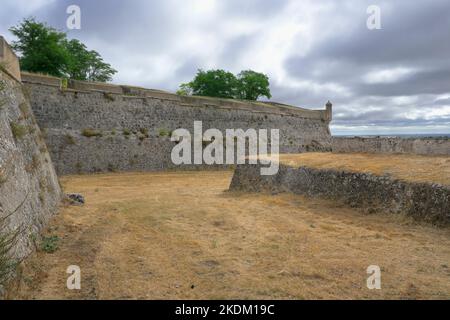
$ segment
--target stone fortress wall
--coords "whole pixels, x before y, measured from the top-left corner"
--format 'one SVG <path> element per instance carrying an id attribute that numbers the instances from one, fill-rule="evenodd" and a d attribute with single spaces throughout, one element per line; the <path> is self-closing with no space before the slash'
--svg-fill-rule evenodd
<path id="1" fill-rule="evenodd" d="M 20 75 L 17 71 L 18 61 L 11 51 L 9 54 L 0 56 L 0 62 L 3 66 L 0 71 L 0 217 L 2 234 L 13 234 L 18 233 L 17 241 L 11 254 L 20 260 L 32 252 L 39 237 L 40 232 L 52 215 L 56 213 L 62 197 L 61 188 L 42 134 L 38 126 L 20 81 Z M 4 40 L 0 38 L 0 52 L 4 49 L 9 48 Z M 0 285 L 0 298 L 3 290 Z"/>
<path id="2" fill-rule="evenodd" d="M 30 96 L 31 105 L 39 125 L 44 132 L 58 174 L 86 173 L 112 171 L 134 171 L 157 170 L 176 168 L 171 162 L 170 154 L 175 142 L 170 141 L 170 132 L 179 128 L 188 129 L 192 134 L 194 121 L 202 121 L 204 130 L 215 127 L 225 133 L 225 129 L 280 129 L 280 153 L 295 153 L 309 151 L 331 151 L 331 137 L 329 129 L 331 118 L 331 105 L 324 110 L 311 110 L 274 103 L 250 102 L 227 99 L 181 96 L 162 91 L 126 86 L 77 81 L 69 81 L 66 85 L 58 78 L 26 73 L 22 73 L 22 80 Z M 203 169 L 211 166 L 194 166 Z"/>
<path id="3" fill-rule="evenodd" d="M 450 155 L 450 138 L 443 137 L 441 138 L 409 138 L 387 137 L 332 137 L 332 151 L 339 153 L 400 153 L 426 155 Z"/>

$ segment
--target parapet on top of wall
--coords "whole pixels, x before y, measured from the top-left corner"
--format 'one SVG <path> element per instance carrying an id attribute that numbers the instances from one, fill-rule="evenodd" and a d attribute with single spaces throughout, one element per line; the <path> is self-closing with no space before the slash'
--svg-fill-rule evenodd
<path id="1" fill-rule="evenodd" d="M 60 78 L 41 74 L 30 73 L 26 72 L 22 72 L 21 74 L 22 82 L 26 83 L 39 84 L 54 86 L 60 88 L 62 87 L 62 82 Z"/>
<path id="2" fill-rule="evenodd" d="M 7 73 L 17 81 L 21 81 L 21 75 L 19 62 L 18 58 L 4 38 L 0 35 L 0 67 Z"/>
<path id="3" fill-rule="evenodd" d="M 227 99 L 197 96 L 182 96 L 161 90 L 149 89 L 138 87 L 95 82 L 71 80 L 67 81 L 67 87 L 63 87 L 63 83 L 60 78 L 26 72 L 22 72 L 22 82 L 26 83 L 47 85 L 61 88 L 68 91 L 89 92 L 101 92 L 139 98 L 145 98 L 165 100 L 178 102 L 181 106 L 207 106 L 231 109 L 245 110 L 257 113 L 260 112 L 295 116 L 303 118 L 315 119 L 319 119 L 327 122 L 331 122 L 331 104 L 327 105 L 326 110 L 313 110 L 272 102 L 247 101 L 231 99 Z"/>

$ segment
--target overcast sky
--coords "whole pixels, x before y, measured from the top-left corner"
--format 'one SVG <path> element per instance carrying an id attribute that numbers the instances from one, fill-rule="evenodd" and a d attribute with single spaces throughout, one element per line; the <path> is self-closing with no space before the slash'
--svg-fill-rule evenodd
<path id="1" fill-rule="evenodd" d="M 2 0 L 0 10 L 0 34 L 10 41 L 14 39 L 7 29 L 26 17 L 32 16 L 68 33 L 69 37 L 81 39 L 89 48 L 97 51 L 119 71 L 113 82 L 175 91 L 180 83 L 190 81 L 198 69 L 222 68 L 237 73 L 241 70 L 250 69 L 268 74 L 271 81 L 272 100 L 279 102 L 320 110 L 329 98 L 334 104 L 333 134 L 450 133 L 450 0 L 345 1 L 261 0 L 80 0 Z M 81 30 L 67 30 L 66 23 L 67 18 L 66 9 L 71 3 L 81 7 Z M 366 23 L 368 18 L 367 9 L 369 5 L 378 5 L 381 10 L 381 30 L 368 30 Z"/>

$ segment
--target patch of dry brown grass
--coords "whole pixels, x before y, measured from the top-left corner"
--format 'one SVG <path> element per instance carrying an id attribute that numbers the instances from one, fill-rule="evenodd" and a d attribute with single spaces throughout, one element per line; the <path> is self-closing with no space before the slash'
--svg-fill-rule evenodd
<path id="1" fill-rule="evenodd" d="M 430 156 L 399 154 L 370 154 L 318 153 L 304 153 L 302 154 L 284 154 L 280 155 L 280 162 L 290 166 L 304 166 L 323 169 L 330 169 L 345 170 L 355 172 L 365 172 L 380 175 L 388 174 L 395 178 L 409 181 L 438 183 L 446 185 L 450 185 L 450 156 Z"/>
<path id="2" fill-rule="evenodd" d="M 331 202 L 288 194 L 279 195 L 230 193 L 225 191 L 230 183 L 232 172 L 171 172 L 167 173 L 131 173 L 65 177 L 61 178 L 65 191 L 84 193 L 87 203 L 82 207 L 65 207 L 52 223 L 49 232 L 60 237 L 59 250 L 52 254 L 39 253 L 27 262 L 21 287 L 13 298 L 163 299 L 320 299 L 433 298 L 450 299 L 450 230 L 418 224 L 399 216 L 375 215 L 368 216 Z M 66 290 L 66 268 L 72 264 L 80 265 L 82 273 L 81 291 Z M 382 290 L 367 290 L 366 285 L 366 268 L 374 263 L 382 268 Z"/>

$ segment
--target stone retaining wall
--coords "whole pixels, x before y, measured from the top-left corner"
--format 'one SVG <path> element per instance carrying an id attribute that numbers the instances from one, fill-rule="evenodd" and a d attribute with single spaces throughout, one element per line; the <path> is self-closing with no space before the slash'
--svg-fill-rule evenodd
<path id="1" fill-rule="evenodd" d="M 330 170 L 324 170 L 305 167 L 297 168 L 281 165 L 278 174 L 271 176 L 260 176 L 260 165 L 241 165 L 236 168 L 230 187 L 230 191 L 263 192 L 289 192 L 311 196 L 320 196 L 342 202 L 352 207 L 359 208 L 368 213 L 374 213 L 379 211 L 396 214 L 404 214 L 422 220 L 438 224 L 450 224 L 450 186 L 428 183 L 415 183 L 394 179 L 388 176 L 377 176 L 372 174 Z"/>
<path id="2" fill-rule="evenodd" d="M 333 152 L 352 153 L 352 152 L 361 153 L 401 153 L 427 155 L 450 155 L 450 138 L 398 138 L 372 137 L 368 138 L 358 137 L 332 137 L 332 148 Z"/>

